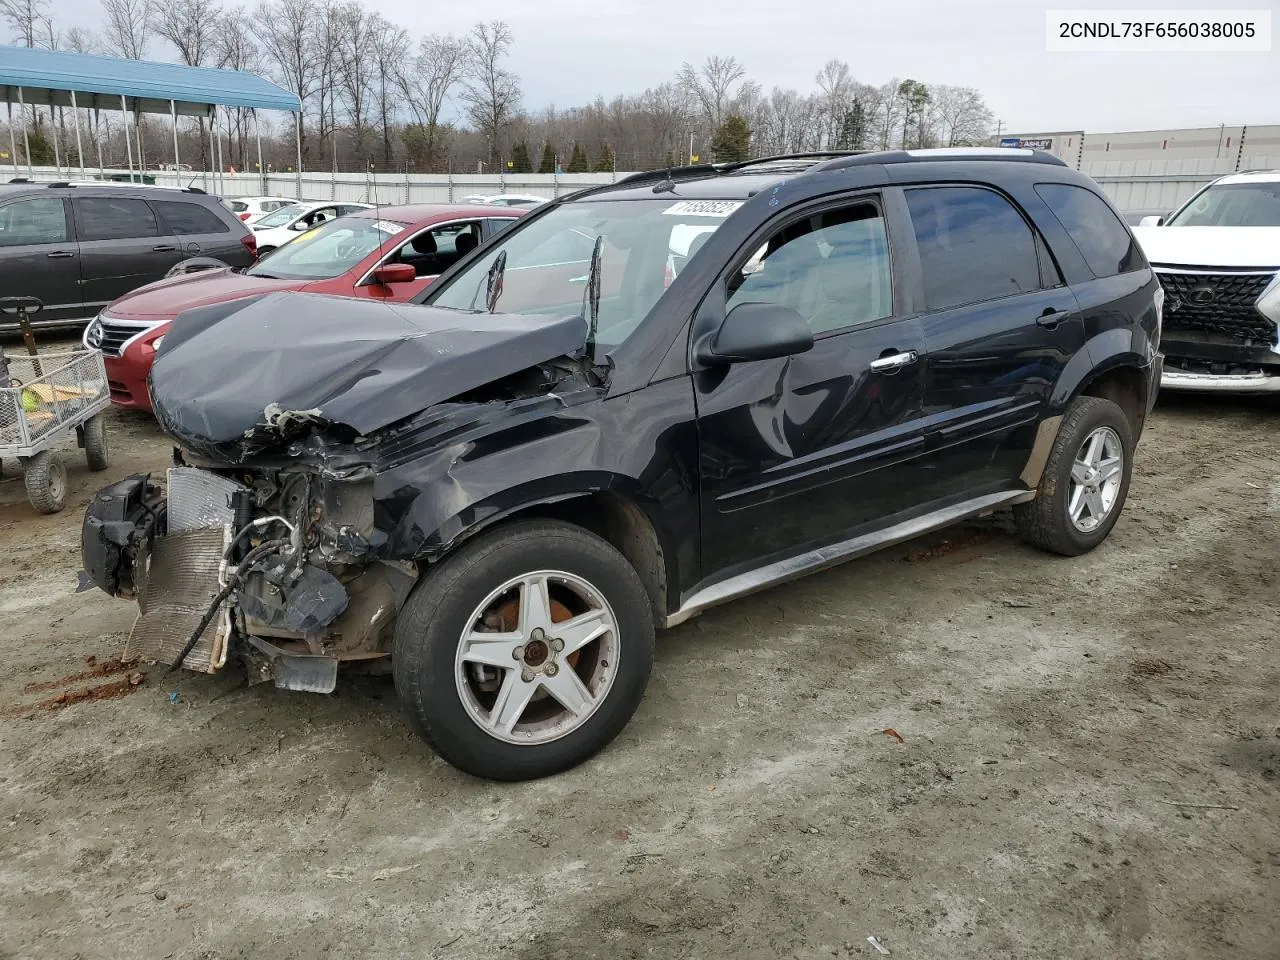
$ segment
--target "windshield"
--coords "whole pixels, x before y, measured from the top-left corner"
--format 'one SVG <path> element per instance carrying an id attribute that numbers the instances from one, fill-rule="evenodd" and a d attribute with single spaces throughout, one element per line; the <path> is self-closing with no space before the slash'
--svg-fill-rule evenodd
<path id="1" fill-rule="evenodd" d="M 603 235 L 600 269 L 601 285 L 596 343 L 607 348 L 621 344 L 637 327 L 665 291 L 672 278 L 671 260 L 676 247 L 683 254 L 693 235 L 713 232 L 742 201 L 681 201 L 668 196 L 659 199 L 568 202 L 522 227 L 502 233 L 483 255 L 441 287 L 432 289 L 425 303 L 461 310 L 484 310 L 487 274 L 498 254 L 505 251 L 507 257 L 497 312 L 560 315 L 580 315 L 595 239 Z"/>
<path id="2" fill-rule="evenodd" d="M 302 213 L 304 208 L 298 204 L 290 204 L 258 220 L 255 225 L 261 228 L 271 228 L 285 226 Z"/>
<path id="3" fill-rule="evenodd" d="M 303 234 L 267 254 L 246 272 L 249 276 L 271 277 L 285 279 L 329 279 L 345 273 L 381 246 L 393 249 L 392 239 L 404 230 L 404 225 L 383 220 L 375 220 L 359 217 L 349 217 L 333 220 Z"/>
<path id="4" fill-rule="evenodd" d="M 1168 226 L 1280 227 L 1280 182 L 1230 183 L 1208 187 L 1168 221 Z"/>

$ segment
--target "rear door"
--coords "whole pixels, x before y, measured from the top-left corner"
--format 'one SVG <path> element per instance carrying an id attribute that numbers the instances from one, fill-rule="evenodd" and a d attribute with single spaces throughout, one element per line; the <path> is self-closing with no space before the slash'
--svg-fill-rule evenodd
<path id="1" fill-rule="evenodd" d="M 694 370 L 698 417 L 704 576 L 719 578 L 849 537 L 851 532 L 880 522 L 915 505 L 910 460 L 923 450 L 919 424 L 923 402 L 923 334 L 918 319 L 905 314 L 903 300 L 895 289 L 891 237 L 880 194 L 862 194 L 818 207 L 756 238 L 699 309 L 725 312 L 742 302 L 771 302 L 792 308 L 807 319 L 817 341 L 811 351 L 789 357 Z"/>
<path id="2" fill-rule="evenodd" d="M 231 224 L 222 218 L 213 210 L 199 202 L 175 199 L 153 201 L 153 205 L 167 231 L 175 236 L 184 258 L 200 256 L 217 258 L 233 266 L 248 266 L 252 259 L 242 241 L 243 231 L 239 229 L 233 230 Z"/>
<path id="3" fill-rule="evenodd" d="M 71 202 L 79 243 L 84 306 L 94 312 L 130 290 L 162 278 L 168 269 L 185 257 L 177 239 L 161 226 L 154 210 L 145 199 L 123 196 L 75 196 Z"/>
<path id="4" fill-rule="evenodd" d="M 37 322 L 85 318 L 91 312 L 82 305 L 78 246 L 72 233 L 67 202 L 57 195 L 20 197 L 0 204 L 0 296 L 29 296 L 38 298 L 44 305 L 43 310 L 32 318 Z M 0 324 L 8 324 L 14 317 L 3 315 Z"/>
<path id="5" fill-rule="evenodd" d="M 1022 473 L 1054 387 L 1068 361 L 1083 346 L 1083 326 L 1074 294 L 1062 281 L 1042 239 L 1023 212 L 1005 194 L 978 184 L 907 187 L 905 195 L 913 230 L 926 312 L 922 318 L 926 348 L 925 424 L 929 451 L 920 461 L 919 489 L 931 499 L 966 496 L 1008 487 Z"/>

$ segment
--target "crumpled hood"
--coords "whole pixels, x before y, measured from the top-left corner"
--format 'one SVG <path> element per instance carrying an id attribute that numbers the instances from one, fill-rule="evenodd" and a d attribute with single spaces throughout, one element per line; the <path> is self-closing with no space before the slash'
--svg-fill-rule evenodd
<path id="1" fill-rule="evenodd" d="M 1133 232 L 1151 264 L 1235 268 L 1280 268 L 1280 227 L 1228 227 L 1208 226 L 1207 227 L 1134 227 Z"/>
<path id="2" fill-rule="evenodd" d="M 164 430 L 192 451 L 235 462 L 266 446 L 273 433 L 281 438 L 289 426 L 310 420 L 343 425 L 364 436 L 457 395 L 557 357 L 581 353 L 588 329 L 583 318 L 476 313 L 300 293 L 280 293 L 254 299 L 214 305 L 182 313 L 166 336 L 151 372 L 151 393 L 156 415 Z"/>

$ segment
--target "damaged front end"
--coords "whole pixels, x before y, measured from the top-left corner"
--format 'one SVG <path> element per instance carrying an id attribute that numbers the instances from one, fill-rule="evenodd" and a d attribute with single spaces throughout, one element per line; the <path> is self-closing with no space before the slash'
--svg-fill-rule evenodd
<path id="1" fill-rule="evenodd" d="M 470 314 L 284 294 L 217 311 L 175 325 L 152 372 L 152 399 L 160 423 L 178 444 L 163 492 L 150 476 L 132 476 L 98 492 L 85 514 L 81 551 L 88 579 L 111 595 L 135 598 L 140 609 L 125 654 L 213 674 L 233 658 L 243 659 L 250 681 L 315 692 L 331 692 L 341 662 L 377 663 L 390 657 L 396 615 L 426 565 L 444 549 L 438 525 L 456 466 L 486 453 L 477 440 L 510 424 L 529 423 L 599 392 L 600 381 L 580 354 L 586 327 L 581 318 L 485 317 L 478 335 Z M 281 330 L 283 317 L 303 317 L 306 335 Z"/>

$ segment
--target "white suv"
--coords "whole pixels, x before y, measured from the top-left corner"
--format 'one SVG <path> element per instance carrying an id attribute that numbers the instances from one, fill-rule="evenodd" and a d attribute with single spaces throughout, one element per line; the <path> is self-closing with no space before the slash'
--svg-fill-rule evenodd
<path id="1" fill-rule="evenodd" d="M 1223 177 L 1203 188 L 1167 219 L 1148 215 L 1134 231 L 1165 291 L 1161 348 L 1166 358 L 1161 384 L 1164 389 L 1236 392 L 1280 392 L 1280 170 L 1244 172 Z"/>

